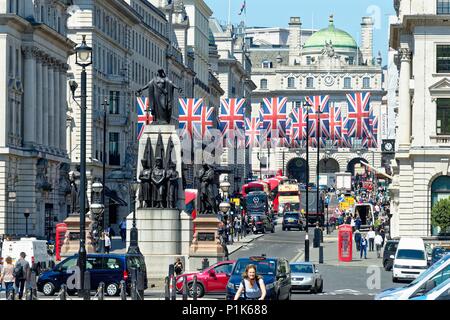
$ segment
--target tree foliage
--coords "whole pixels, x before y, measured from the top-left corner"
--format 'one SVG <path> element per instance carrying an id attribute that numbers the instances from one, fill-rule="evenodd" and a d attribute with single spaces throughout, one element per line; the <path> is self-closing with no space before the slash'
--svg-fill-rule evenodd
<path id="1" fill-rule="evenodd" d="M 433 206 L 432 211 L 431 219 L 432 221 L 432 225 L 436 227 L 440 227 L 442 233 L 443 233 L 450 228 L 450 198 L 446 198 L 448 199 L 443 199 Z"/>

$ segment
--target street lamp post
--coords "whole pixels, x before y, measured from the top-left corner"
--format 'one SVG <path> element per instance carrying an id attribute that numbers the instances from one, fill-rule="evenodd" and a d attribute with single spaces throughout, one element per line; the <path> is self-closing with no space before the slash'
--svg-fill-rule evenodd
<path id="1" fill-rule="evenodd" d="M 86 44 L 86 37 L 84 34 L 83 37 L 82 44 L 75 49 L 76 57 L 76 64 L 82 68 L 81 77 L 81 100 L 80 139 L 80 200 L 79 198 L 80 206 L 80 246 L 78 254 L 78 266 L 80 270 L 80 291 L 81 295 L 85 300 L 89 299 L 89 293 L 85 292 L 84 274 L 86 270 L 86 260 L 87 256 L 85 244 L 86 240 L 85 222 L 86 220 L 86 145 L 86 120 L 87 98 L 87 79 L 86 68 L 92 64 L 92 48 Z"/>
<path id="2" fill-rule="evenodd" d="M 30 215 L 30 213 L 29 209 L 25 209 L 24 216 L 26 220 L 26 237 L 28 237 L 28 219 Z"/>
<path id="3" fill-rule="evenodd" d="M 103 107 L 103 143 L 102 166 L 102 180 L 103 188 L 101 196 L 101 202 L 105 209 L 106 207 L 105 199 L 106 177 L 106 134 L 107 108 L 109 104 L 106 96 L 102 105 Z M 103 215 L 101 221 L 99 225 L 99 234 L 105 230 L 107 226 L 106 215 Z M 100 240 L 100 252 L 104 254 L 104 240 L 102 237 Z"/>
<path id="4" fill-rule="evenodd" d="M 137 254 L 141 255 L 141 253 L 138 244 L 138 230 L 136 226 L 136 194 L 139 187 L 139 182 L 135 179 L 134 179 L 130 186 L 130 191 L 133 213 L 133 224 L 131 229 L 130 230 L 130 243 L 127 254 Z"/>
<path id="5" fill-rule="evenodd" d="M 102 246 L 102 242 L 104 242 L 103 234 L 103 230 L 104 230 L 101 226 L 102 217 L 104 213 L 105 208 L 103 204 L 93 203 L 90 208 L 91 212 L 94 214 L 95 218 L 97 231 L 96 244 L 96 251 L 99 252 L 104 252 L 104 246 Z M 99 182 L 95 182 L 92 186 L 93 191 L 98 195 L 99 194 L 103 192 L 104 188 L 103 184 Z"/>

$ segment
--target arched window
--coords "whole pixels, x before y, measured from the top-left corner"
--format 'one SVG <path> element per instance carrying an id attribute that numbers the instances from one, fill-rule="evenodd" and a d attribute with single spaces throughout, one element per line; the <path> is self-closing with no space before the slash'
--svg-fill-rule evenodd
<path id="1" fill-rule="evenodd" d="M 268 83 L 267 79 L 261 79 L 260 84 L 260 89 L 267 89 L 268 87 Z"/>
<path id="2" fill-rule="evenodd" d="M 439 177 L 433 181 L 431 188 L 431 208 L 439 202 L 440 200 L 450 198 L 450 176 L 441 176 Z M 437 235 L 441 232 L 445 232 L 442 230 L 440 230 L 436 227 L 432 226 L 432 236 Z"/>
<path id="3" fill-rule="evenodd" d="M 288 88 L 291 88 L 289 89 L 295 88 L 295 78 L 293 77 L 289 77 L 288 80 Z"/>
<path id="4" fill-rule="evenodd" d="M 309 88 L 314 88 L 314 78 L 312 77 L 308 77 L 306 80 L 306 87 Z"/>

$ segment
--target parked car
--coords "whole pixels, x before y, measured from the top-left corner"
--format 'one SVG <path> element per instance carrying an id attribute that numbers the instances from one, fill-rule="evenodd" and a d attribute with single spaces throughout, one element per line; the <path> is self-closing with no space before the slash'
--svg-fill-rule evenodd
<path id="1" fill-rule="evenodd" d="M 431 263 L 432 265 L 442 258 L 444 255 L 450 253 L 450 247 L 434 247 L 431 254 Z"/>
<path id="2" fill-rule="evenodd" d="M 39 274 L 43 271 L 48 269 L 53 266 L 53 257 L 48 254 L 47 241 L 45 240 L 38 240 L 35 238 L 20 238 L 20 240 L 4 241 L 2 246 L 1 257 L 4 262 L 7 256 L 11 257 L 13 261 L 13 265 L 19 258 L 21 252 L 25 252 L 26 256 L 25 260 L 29 262 L 30 266 Z"/>
<path id="3" fill-rule="evenodd" d="M 392 255 L 391 258 L 394 257 L 394 264 L 392 270 L 392 278 L 393 282 L 397 282 L 399 280 L 413 280 L 418 277 L 428 268 L 428 264 L 427 255 L 424 243 L 421 238 L 401 238 L 399 242 L 395 256 Z"/>
<path id="4" fill-rule="evenodd" d="M 385 245 L 383 255 L 383 266 L 386 271 L 391 271 L 393 266 L 394 260 L 393 256 L 395 257 L 399 241 L 400 240 L 388 240 Z"/>
<path id="5" fill-rule="evenodd" d="M 254 223 L 252 226 L 253 233 L 259 233 L 257 232 L 266 233 L 269 229 L 273 234 L 275 231 L 275 226 L 273 222 L 267 215 L 263 214 L 253 214 L 250 216 L 252 220 L 253 219 L 254 219 Z"/>
<path id="6" fill-rule="evenodd" d="M 238 259 L 234 265 L 231 276 L 228 282 L 227 287 L 226 300 L 233 300 L 236 293 L 242 281 L 242 276 L 248 264 L 252 264 L 256 266 L 258 274 L 263 277 L 267 292 L 265 300 L 290 300 L 291 296 L 291 273 L 289 263 L 285 258 L 268 258 L 264 256 L 253 256 L 255 257 L 243 258 Z"/>
<path id="7" fill-rule="evenodd" d="M 302 219 L 302 217 L 300 213 L 296 212 L 288 212 L 284 214 L 282 224 L 282 231 L 289 230 L 292 228 L 298 229 L 300 231 L 304 230 L 303 229 L 306 224 L 306 220 Z"/>
<path id="8" fill-rule="evenodd" d="M 292 290 L 306 290 L 312 293 L 323 293 L 323 279 L 319 271 L 313 263 L 307 262 L 301 262 L 297 263 L 290 263 L 291 272 L 291 276 Z"/>
<path id="9" fill-rule="evenodd" d="M 132 267 L 144 272 L 144 286 L 147 290 L 147 277 L 145 261 L 142 255 L 126 254 L 87 254 L 86 270 L 90 271 L 90 286 L 91 290 L 96 290 L 101 282 L 105 283 L 105 291 L 107 295 L 114 296 L 119 294 L 120 283 L 123 279 L 127 285 L 127 291 L 130 292 L 131 285 L 130 272 Z M 39 278 L 37 282 L 37 290 L 47 296 L 53 296 L 55 292 L 60 290 L 62 284 L 67 284 L 68 279 L 72 273 L 68 270 L 77 265 L 78 255 L 74 255 L 65 259 L 51 270 L 43 273 Z M 76 290 L 68 290 L 69 294 L 74 294 Z"/>
<path id="10" fill-rule="evenodd" d="M 405 287 L 388 289 L 383 291 L 375 297 L 375 300 L 408 300 L 416 297 L 425 295 L 437 286 L 446 281 L 450 278 L 450 254 L 447 254 L 413 281 Z"/>
<path id="11" fill-rule="evenodd" d="M 185 276 L 186 278 L 188 290 L 188 295 L 192 297 L 193 295 L 193 287 L 192 287 L 194 275 L 198 276 L 197 277 L 197 297 L 202 297 L 206 294 L 210 294 L 225 293 L 227 284 L 230 277 L 233 265 L 235 262 L 235 260 L 228 260 L 219 262 L 211 266 L 200 272 L 192 273 L 182 274 L 176 277 L 176 288 L 178 293 L 182 293 L 184 281 Z"/>
<path id="12" fill-rule="evenodd" d="M 430 291 L 424 294 L 416 296 L 410 299 L 411 300 L 446 300 L 446 301 L 450 300 L 450 278 Z"/>

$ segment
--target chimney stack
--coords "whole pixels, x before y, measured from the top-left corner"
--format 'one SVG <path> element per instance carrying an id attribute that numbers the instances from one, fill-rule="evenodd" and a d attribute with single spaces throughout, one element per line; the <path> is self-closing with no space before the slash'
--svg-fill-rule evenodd
<path id="1" fill-rule="evenodd" d="M 295 65 L 300 63 L 300 59 L 302 47 L 301 30 L 302 23 L 300 17 L 291 17 L 289 24 L 289 35 L 288 39 L 289 51 L 289 65 Z"/>
<path id="2" fill-rule="evenodd" d="M 367 65 L 373 65 L 373 33 L 374 23 L 372 18 L 370 17 L 364 17 L 362 18 L 361 29 L 362 41 L 360 50 L 361 50 L 363 61 L 363 63 L 367 63 Z"/>

